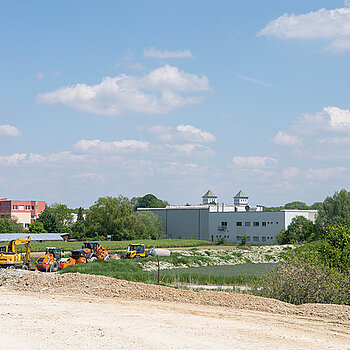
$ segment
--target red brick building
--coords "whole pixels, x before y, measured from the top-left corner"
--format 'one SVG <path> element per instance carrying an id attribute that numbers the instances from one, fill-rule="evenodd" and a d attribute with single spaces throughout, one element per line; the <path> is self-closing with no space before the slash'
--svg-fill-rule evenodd
<path id="1" fill-rule="evenodd" d="M 18 223 L 23 225 L 23 227 L 28 228 L 30 223 L 34 222 L 38 217 L 45 209 L 45 201 L 29 201 L 9 200 L 6 198 L 0 198 L 0 217 L 5 217 L 9 218 L 16 219 Z"/>

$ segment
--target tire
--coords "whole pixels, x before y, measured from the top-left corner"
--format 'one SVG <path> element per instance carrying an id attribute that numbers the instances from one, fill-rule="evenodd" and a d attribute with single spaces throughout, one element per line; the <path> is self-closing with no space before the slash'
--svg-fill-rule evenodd
<path id="1" fill-rule="evenodd" d="M 28 266 L 26 265 L 22 265 L 22 269 L 24 270 L 28 270 Z"/>
<path id="2" fill-rule="evenodd" d="M 107 254 L 103 259 L 105 261 L 111 260 L 110 259 L 110 258 Z"/>
<path id="3" fill-rule="evenodd" d="M 95 257 L 91 257 L 90 262 L 92 262 L 98 259 Z"/>
<path id="4" fill-rule="evenodd" d="M 135 255 L 134 259 L 138 259 L 142 257 L 139 255 Z"/>

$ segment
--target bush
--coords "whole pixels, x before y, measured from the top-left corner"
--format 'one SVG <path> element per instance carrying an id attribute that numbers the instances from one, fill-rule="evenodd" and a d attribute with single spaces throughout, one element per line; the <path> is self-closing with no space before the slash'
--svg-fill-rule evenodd
<path id="1" fill-rule="evenodd" d="M 277 299 L 282 301 L 299 305 L 305 303 L 322 303 L 343 304 L 350 305 L 350 275 L 330 267 L 312 264 L 300 259 L 293 262 L 285 262 L 275 269 L 269 272 L 260 279 L 253 290 L 253 294 L 265 297 Z"/>
<path id="2" fill-rule="evenodd" d="M 225 245 L 227 242 L 225 237 L 218 237 L 217 242 L 218 245 Z"/>
<path id="3" fill-rule="evenodd" d="M 245 235 L 243 235 L 241 241 L 241 245 L 246 245 L 247 241 L 247 236 Z"/>

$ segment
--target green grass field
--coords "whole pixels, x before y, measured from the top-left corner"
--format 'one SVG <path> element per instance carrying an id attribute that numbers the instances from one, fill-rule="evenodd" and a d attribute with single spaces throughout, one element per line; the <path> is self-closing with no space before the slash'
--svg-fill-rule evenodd
<path id="1" fill-rule="evenodd" d="M 159 240 L 143 240 L 121 241 L 100 241 L 99 243 L 104 246 L 108 250 L 112 251 L 121 250 L 125 250 L 130 243 L 144 243 L 148 249 L 154 246 L 158 248 L 168 248 L 185 247 L 206 246 L 213 245 L 213 242 L 203 241 L 204 240 L 181 239 L 161 239 Z M 50 242 L 39 242 L 41 243 L 33 242 L 31 244 L 31 250 L 34 252 L 45 251 L 46 247 L 59 247 L 67 251 L 81 248 L 83 242 L 57 242 L 54 241 Z"/>
<path id="2" fill-rule="evenodd" d="M 251 284 L 255 282 L 259 276 L 277 264 L 243 264 L 245 265 L 203 267 L 195 268 L 183 269 L 161 270 L 160 281 L 163 284 L 186 283 L 224 285 L 234 285 Z M 109 261 L 96 261 L 86 264 L 80 264 L 66 268 L 60 273 L 78 272 L 88 274 L 102 275 L 131 281 L 149 283 L 157 283 L 157 271 L 147 271 L 143 270 L 140 264 L 140 260 L 111 260 Z M 179 257 L 171 256 L 162 259 L 173 262 Z M 155 257 L 150 257 L 142 260 L 142 263 L 149 261 L 156 261 Z"/>

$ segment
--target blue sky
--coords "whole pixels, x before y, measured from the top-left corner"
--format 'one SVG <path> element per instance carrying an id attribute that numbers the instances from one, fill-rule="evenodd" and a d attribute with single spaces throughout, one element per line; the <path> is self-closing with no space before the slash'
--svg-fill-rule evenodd
<path id="1" fill-rule="evenodd" d="M 350 1 L 292 0 L 248 1 L 83 1 L 0 1 L 0 196 L 15 199 L 34 199 L 65 203 L 71 207 L 90 206 L 100 196 L 123 194 L 130 197 L 151 193 L 174 204 L 197 203 L 209 188 L 217 194 L 220 202 L 232 203 L 232 197 L 241 189 L 251 197 L 251 204 L 277 205 L 296 200 L 304 201 L 310 204 L 349 186 L 350 154 L 349 69 L 350 47 Z"/>

